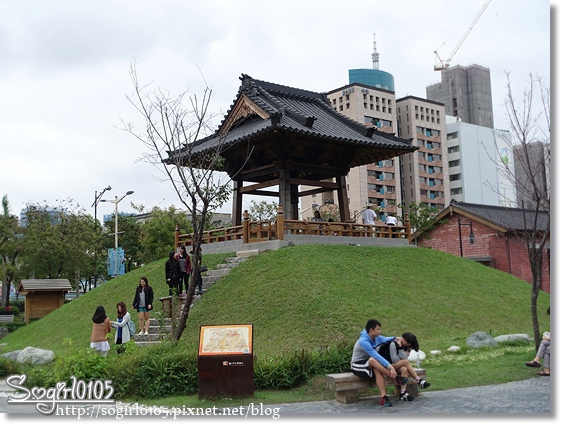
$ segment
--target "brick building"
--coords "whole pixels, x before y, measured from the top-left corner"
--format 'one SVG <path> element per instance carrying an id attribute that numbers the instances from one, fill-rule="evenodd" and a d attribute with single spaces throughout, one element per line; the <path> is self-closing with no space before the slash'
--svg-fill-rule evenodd
<path id="1" fill-rule="evenodd" d="M 532 284 L 532 274 L 525 242 L 518 233 L 524 229 L 524 218 L 522 209 L 457 202 L 453 202 L 439 214 L 434 228 L 427 233 L 427 237 L 418 237 L 418 245 L 465 257 L 513 275 Z M 544 250 L 543 259 L 542 290 L 550 294 L 550 238 L 548 237 Z M 541 210 L 538 217 L 538 230 L 550 229 L 550 221 L 547 213 Z M 526 222 L 530 222 L 534 212 L 526 210 Z"/>

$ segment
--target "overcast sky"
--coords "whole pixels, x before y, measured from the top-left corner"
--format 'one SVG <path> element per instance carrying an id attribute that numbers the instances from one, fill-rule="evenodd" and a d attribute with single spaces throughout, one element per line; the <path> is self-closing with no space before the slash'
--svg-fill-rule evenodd
<path id="1" fill-rule="evenodd" d="M 160 181 L 161 174 L 154 166 L 138 161 L 147 148 L 120 128 L 121 119 L 142 126 L 142 120 L 125 98 L 133 90 L 128 70 L 134 58 L 141 81 L 178 93 L 187 89 L 201 95 L 204 78 L 213 91 L 212 111 L 225 113 L 234 99 L 243 73 L 262 80 L 324 93 L 348 83 L 348 69 L 372 68 L 373 35 L 374 31 L 380 56 L 380 69 L 394 74 L 397 98 L 409 95 L 424 97 L 426 86 L 440 81 L 440 73 L 433 70 L 436 48 L 442 58 L 447 58 L 479 12 L 486 0 L 349 0 L 345 1 L 313 0 L 256 1 L 250 0 L 103 0 L 89 1 L 67 0 L 0 0 L 0 196 L 8 195 L 12 213 L 18 214 L 27 202 L 58 205 L 58 200 L 71 198 L 93 215 L 94 194 L 109 185 L 108 200 L 132 190 L 136 192 L 119 204 L 119 211 L 132 211 L 129 201 L 149 207 L 181 206 L 169 184 Z M 506 71 L 510 72 L 516 95 L 522 91 L 531 72 L 550 80 L 550 23 L 551 3 L 544 0 L 492 0 L 454 57 L 450 65 L 480 64 L 491 69 L 495 127 L 508 129 L 503 104 L 506 94 Z M 100 203 L 97 218 L 114 211 L 114 204 Z M 221 209 L 230 213 L 231 203 Z"/>

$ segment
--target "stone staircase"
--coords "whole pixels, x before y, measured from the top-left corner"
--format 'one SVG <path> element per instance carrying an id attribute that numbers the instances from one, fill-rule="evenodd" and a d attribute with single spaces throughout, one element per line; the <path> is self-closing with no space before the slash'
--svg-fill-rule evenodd
<path id="1" fill-rule="evenodd" d="M 143 335 L 135 334 L 134 339 L 137 346 L 141 347 L 162 342 L 170 337 L 172 330 L 172 319 L 164 317 L 161 311 L 151 314 L 148 335 Z M 259 254 L 262 251 L 254 250 L 238 251 L 236 257 L 230 257 L 226 258 L 226 263 L 218 264 L 216 269 L 210 270 L 204 273 L 202 286 L 203 294 L 216 282 L 221 278 L 228 274 L 234 267 L 247 260 L 248 257 Z M 203 296 L 195 295 L 190 308 L 193 308 L 197 302 Z"/>

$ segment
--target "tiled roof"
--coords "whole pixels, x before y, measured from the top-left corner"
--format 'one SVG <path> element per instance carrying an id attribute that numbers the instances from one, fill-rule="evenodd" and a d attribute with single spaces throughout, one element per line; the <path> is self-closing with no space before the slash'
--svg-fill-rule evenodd
<path id="1" fill-rule="evenodd" d="M 250 139 L 255 140 L 270 133 L 282 131 L 307 140 L 315 140 L 334 145 L 357 149 L 347 160 L 350 167 L 368 164 L 376 161 L 379 154 L 384 159 L 418 150 L 409 140 L 403 139 L 348 118 L 334 109 L 325 94 L 257 80 L 243 74 L 240 78 L 242 82 L 238 94 L 214 135 L 195 142 L 190 146 L 192 155 L 204 154 L 221 143 L 223 151 L 240 142 Z M 246 117 L 233 125 L 229 117 L 235 110 L 240 101 L 247 99 L 263 112 L 262 117 L 255 114 Z"/>
<path id="2" fill-rule="evenodd" d="M 535 218 L 535 212 L 530 210 L 523 210 L 519 208 L 510 208 L 499 206 L 494 206 L 460 202 L 451 202 L 450 207 L 480 218 L 508 231 L 521 230 L 534 227 L 532 224 Z M 549 214 L 545 211 L 539 211 L 538 215 L 537 230 L 543 231 L 550 228 L 550 221 Z"/>
<path id="3" fill-rule="evenodd" d="M 72 288 L 68 279 L 29 279 L 25 280 L 22 280 L 18 287 L 18 292 L 39 291 L 70 291 Z"/>

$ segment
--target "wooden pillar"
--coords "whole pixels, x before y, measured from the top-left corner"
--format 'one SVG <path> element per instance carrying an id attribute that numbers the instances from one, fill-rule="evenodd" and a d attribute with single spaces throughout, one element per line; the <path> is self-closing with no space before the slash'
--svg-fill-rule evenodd
<path id="1" fill-rule="evenodd" d="M 348 197 L 346 183 L 346 179 L 345 175 L 337 175 L 336 178 L 336 182 L 338 185 L 337 193 L 338 195 L 338 201 L 340 213 L 340 221 L 343 222 L 350 220 L 350 213 L 348 201 Z"/>
<path id="2" fill-rule="evenodd" d="M 233 180 L 233 194 L 232 217 L 232 225 L 237 226 L 242 224 L 242 203 L 243 201 L 242 196 L 243 196 L 240 192 L 240 190 L 243 185 L 243 181 L 239 180 Z"/>
<path id="3" fill-rule="evenodd" d="M 244 211 L 243 220 L 243 243 L 245 244 L 249 243 L 249 214 L 247 210 Z"/>
<path id="4" fill-rule="evenodd" d="M 280 240 L 284 240 L 284 215 L 283 210 L 281 205 L 278 205 L 277 213 L 276 228 L 277 239 Z"/>
<path id="5" fill-rule="evenodd" d="M 292 217 L 292 219 L 298 219 L 299 215 L 299 194 L 298 185 L 292 184 L 290 189 L 291 193 L 291 212 L 290 217 Z"/>
<path id="6" fill-rule="evenodd" d="M 284 213 L 288 219 L 293 219 L 292 215 L 291 202 L 291 195 L 290 174 L 290 170 L 286 169 L 280 169 L 279 172 L 280 177 L 279 182 L 279 203 Z"/>
<path id="7" fill-rule="evenodd" d="M 412 242 L 411 227 L 409 219 L 409 216 L 406 212 L 405 217 L 405 221 L 404 223 L 405 229 L 409 243 L 410 245 Z"/>
<path id="8" fill-rule="evenodd" d="M 174 250 L 178 248 L 179 246 L 180 227 L 179 223 L 176 223 L 175 228 L 175 237 L 174 246 Z"/>

